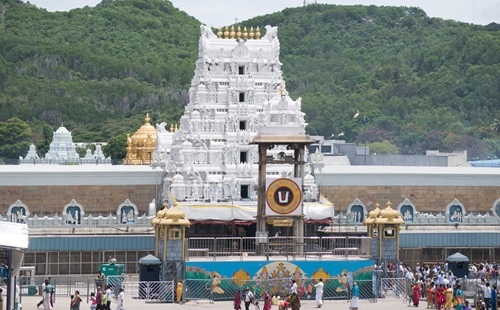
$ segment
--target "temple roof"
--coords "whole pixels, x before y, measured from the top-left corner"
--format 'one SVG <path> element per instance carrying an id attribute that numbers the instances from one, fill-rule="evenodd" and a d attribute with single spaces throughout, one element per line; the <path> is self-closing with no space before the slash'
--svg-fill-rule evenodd
<path id="1" fill-rule="evenodd" d="M 132 140 L 140 141 L 141 142 L 149 137 L 155 139 L 156 139 L 156 128 L 150 124 L 150 120 L 149 113 L 147 113 L 145 119 L 145 123 L 131 136 Z"/>

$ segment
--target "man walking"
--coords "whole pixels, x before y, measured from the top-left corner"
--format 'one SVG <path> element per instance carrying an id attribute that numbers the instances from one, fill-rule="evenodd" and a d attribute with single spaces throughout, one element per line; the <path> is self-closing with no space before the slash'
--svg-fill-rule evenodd
<path id="1" fill-rule="evenodd" d="M 478 284 L 481 289 L 483 290 L 485 306 L 486 310 L 489 310 L 491 306 L 491 291 L 490 284 L 487 280 L 485 285 Z"/>
<path id="2" fill-rule="evenodd" d="M 297 287 L 296 280 L 292 280 L 291 293 L 292 295 L 293 293 L 297 294 Z"/>
<path id="3" fill-rule="evenodd" d="M 248 289 L 250 288 L 246 288 L 245 291 L 245 300 L 244 298 L 245 306 L 245 310 L 250 310 L 250 304 L 253 303 L 254 297 L 253 293 Z"/>
<path id="4" fill-rule="evenodd" d="M 322 278 L 320 278 L 318 283 L 314 285 L 314 286 L 316 290 L 316 300 L 317 308 L 321 308 L 321 307 L 323 303 L 322 297 L 323 295 L 323 286 L 324 286 Z"/>
<path id="5" fill-rule="evenodd" d="M 105 306 L 103 304 L 103 296 L 102 289 L 99 285 L 97 288 L 96 299 L 96 310 L 103 310 Z"/>
<path id="6" fill-rule="evenodd" d="M 47 283 L 48 285 L 48 281 L 47 279 L 42 283 L 40 295 L 42 296 L 42 300 L 40 300 L 37 304 L 37 308 L 38 308 L 43 304 L 44 300 L 44 294 L 46 287 Z"/>

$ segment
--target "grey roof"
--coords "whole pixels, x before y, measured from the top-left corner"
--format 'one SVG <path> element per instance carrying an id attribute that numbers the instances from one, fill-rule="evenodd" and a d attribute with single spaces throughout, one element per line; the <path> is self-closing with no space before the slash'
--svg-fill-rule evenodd
<path id="1" fill-rule="evenodd" d="M 402 232 L 400 235 L 400 248 L 450 248 L 471 247 L 478 248 L 483 247 L 485 248 L 500 247 L 500 232 L 493 231 L 483 232 L 479 231 L 459 232 L 434 232 L 416 232 L 406 233 Z"/>
<path id="2" fill-rule="evenodd" d="M 154 251 L 155 247 L 155 239 L 154 235 L 128 235 L 124 236 L 116 235 L 110 235 L 74 236 L 63 236 L 54 235 L 50 236 L 31 236 L 29 244 L 28 251 L 100 251 L 114 251 L 119 250 L 123 251 L 127 250 L 134 251 Z"/>
<path id="3" fill-rule="evenodd" d="M 456 253 L 451 255 L 447 257 L 446 261 L 449 262 L 468 262 L 470 261 L 469 258 L 462 254 L 458 252 Z"/>
<path id="4" fill-rule="evenodd" d="M 149 254 L 139 259 L 138 263 L 141 265 L 160 265 L 161 263 L 160 259 L 159 259 L 151 254 Z"/>

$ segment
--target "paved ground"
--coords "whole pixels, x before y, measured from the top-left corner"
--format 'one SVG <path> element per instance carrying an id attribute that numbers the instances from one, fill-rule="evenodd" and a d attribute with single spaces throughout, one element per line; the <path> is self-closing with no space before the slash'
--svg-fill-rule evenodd
<path id="1" fill-rule="evenodd" d="M 189 302 L 184 305 L 173 304 L 169 303 L 150 303 L 133 301 L 135 302 L 124 303 L 126 310 L 145 310 L 168 309 L 233 309 L 232 302 L 216 302 L 211 304 L 207 301 L 193 302 Z M 407 304 L 403 304 L 402 300 L 390 299 L 379 299 L 377 302 L 373 303 L 372 302 L 361 300 L 359 310 L 392 310 L 408 308 Z M 326 300 L 322 308 L 323 309 L 349 309 L 349 304 L 345 300 L 341 301 L 330 301 Z M 36 310 L 36 304 L 39 299 L 31 298 L 24 298 L 22 306 L 24 310 Z M 55 305 L 54 310 L 62 309 L 67 310 L 69 307 L 69 300 L 62 300 L 60 297 Z M 313 309 L 317 307 L 314 301 L 307 300 L 302 302 L 302 306 L 301 309 Z M 82 303 L 80 309 L 85 310 L 89 309 L 89 304 L 85 303 Z M 420 307 L 425 309 L 426 303 L 422 302 Z M 279 306 L 273 306 L 272 309 L 277 310 Z M 112 303 L 112 309 L 115 309 L 116 304 Z M 255 310 L 252 306 L 250 310 Z"/>

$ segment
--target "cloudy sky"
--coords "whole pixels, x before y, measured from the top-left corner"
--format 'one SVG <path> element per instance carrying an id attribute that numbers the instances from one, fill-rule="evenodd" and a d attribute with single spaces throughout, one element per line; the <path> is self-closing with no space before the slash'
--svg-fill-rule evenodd
<path id="1" fill-rule="evenodd" d="M 202 22 L 215 27 L 234 23 L 236 19 L 242 21 L 255 16 L 276 12 L 288 7 L 295 7 L 304 5 L 304 0 L 186 0 L 170 0 L 175 6 L 193 16 Z M 407 6 L 414 6 L 422 8 L 430 16 L 478 24 L 488 24 L 492 22 L 500 23 L 500 0 L 360 0 L 356 1 L 352 0 L 335 1 L 329 0 L 317 0 L 317 3 L 324 3 L 344 5 L 360 4 L 364 5 Z M 102 1 L 99 0 L 30 0 L 29 2 L 39 7 L 52 11 L 67 11 L 77 7 L 94 6 Z M 315 0 L 306 0 L 308 4 Z"/>

